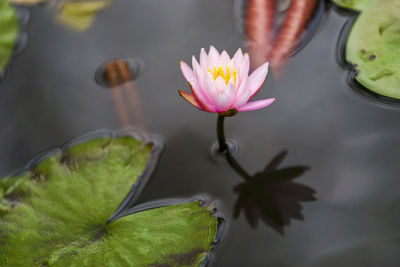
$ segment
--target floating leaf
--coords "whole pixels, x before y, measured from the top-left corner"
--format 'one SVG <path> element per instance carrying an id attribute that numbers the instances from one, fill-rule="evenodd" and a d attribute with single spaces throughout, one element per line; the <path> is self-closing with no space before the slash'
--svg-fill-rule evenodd
<path id="1" fill-rule="evenodd" d="M 334 3 L 339 6 L 343 8 L 352 9 L 352 10 L 361 11 L 368 7 L 374 0 L 333 0 Z"/>
<path id="2" fill-rule="evenodd" d="M 346 60 L 352 64 L 355 68 L 357 73 L 355 79 L 362 85 L 378 94 L 393 98 L 400 99 L 400 2 L 397 0 L 375 0 L 368 8 L 364 9 L 355 22 L 348 38 L 346 48 Z"/>
<path id="3" fill-rule="evenodd" d="M 154 167 L 154 161 L 158 154 L 157 145 L 152 147 L 130 136 L 123 136 L 118 138 L 100 137 L 81 143 L 73 145 L 63 151 L 56 150 L 36 161 L 30 171 L 4 181 L 4 202 L 9 208 L 0 215 L 0 266 L 199 266 L 206 258 L 217 235 L 218 219 L 210 214 L 211 208 L 200 204 L 200 200 L 184 201 L 166 201 L 161 205 L 146 204 L 144 208 L 127 209 L 128 205 L 146 179 L 142 174 L 149 175 Z M 20 185 L 16 186 L 10 179 L 17 179 Z M 129 191 L 128 197 L 119 205 Z"/>
<path id="4" fill-rule="evenodd" d="M 15 11 L 8 3 L 6 0 L 0 0 L 0 72 L 4 70 L 8 63 L 12 55 L 14 47 L 18 32 L 18 22 Z"/>
<path id="5" fill-rule="evenodd" d="M 73 1 L 65 2 L 61 4 L 61 10 L 57 17 L 60 22 L 78 31 L 84 31 L 88 29 L 92 24 L 94 20 L 95 15 L 100 11 L 107 7 L 111 2 L 107 0 L 96 0 L 94 1 Z"/>

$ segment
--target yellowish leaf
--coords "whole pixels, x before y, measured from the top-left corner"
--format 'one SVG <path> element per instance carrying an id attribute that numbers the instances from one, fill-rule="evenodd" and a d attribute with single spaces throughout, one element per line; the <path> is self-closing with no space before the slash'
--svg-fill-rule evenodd
<path id="1" fill-rule="evenodd" d="M 57 20 L 63 24 L 69 27 L 78 31 L 84 31 L 88 29 L 93 23 L 96 14 L 100 11 L 107 7 L 111 2 L 107 0 L 100 0 L 98 1 L 89 1 L 69 2 L 65 2 L 61 4 L 61 11 L 57 16 Z"/>

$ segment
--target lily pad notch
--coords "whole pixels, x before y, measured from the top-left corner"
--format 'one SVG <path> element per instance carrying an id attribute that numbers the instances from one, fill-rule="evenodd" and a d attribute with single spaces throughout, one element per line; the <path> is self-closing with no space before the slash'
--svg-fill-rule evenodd
<path id="1" fill-rule="evenodd" d="M 400 27 L 400 2 L 393 0 L 379 1 L 381 0 L 371 0 L 355 1 L 338 1 L 340 6 L 360 12 L 357 14 L 351 15 L 350 19 L 344 26 L 340 35 L 337 47 L 338 62 L 349 70 L 348 81 L 352 89 L 358 93 L 371 99 L 377 100 L 381 103 L 388 104 L 400 104 L 400 35 L 398 34 Z M 348 6 L 349 2 L 353 5 Z"/>
<path id="2" fill-rule="evenodd" d="M 188 199 L 170 199 L 153 201 L 134 206 L 138 198 L 155 169 L 164 146 L 161 138 L 152 136 L 150 140 L 135 132 L 119 132 L 101 131 L 71 140 L 60 148 L 54 148 L 38 156 L 21 172 L 15 176 L 0 180 L 1 200 L 7 207 L 0 214 L 0 266 L 105 266 L 205 266 L 219 238 L 223 224 L 223 218 L 217 215 L 214 202 L 203 195 Z M 126 198 L 119 194 L 124 188 L 129 189 Z M 116 202 L 123 200 L 114 213 Z"/>

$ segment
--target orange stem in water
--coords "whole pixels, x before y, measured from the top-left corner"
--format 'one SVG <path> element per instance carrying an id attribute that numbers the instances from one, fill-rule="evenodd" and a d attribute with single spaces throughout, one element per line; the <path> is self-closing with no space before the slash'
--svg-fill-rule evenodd
<path id="1" fill-rule="evenodd" d="M 269 59 L 272 48 L 272 43 L 274 36 L 274 24 L 277 4 L 277 0 L 247 0 L 245 19 L 245 29 L 248 40 L 247 41 L 248 50 L 250 55 L 251 68 L 255 69 Z"/>
<path id="2" fill-rule="evenodd" d="M 124 128 L 128 128 L 130 126 L 130 122 L 128 114 L 123 98 L 122 92 L 119 83 L 118 71 L 116 67 L 114 62 L 109 62 L 106 66 L 106 71 L 108 80 L 110 85 L 112 89 L 111 90 L 112 98 L 117 112 L 118 118 L 120 122 Z"/>
<path id="3" fill-rule="evenodd" d="M 271 64 L 274 71 L 275 71 L 278 75 L 298 43 L 299 38 L 306 28 L 318 3 L 318 0 L 292 0 L 288 11 L 284 21 L 281 29 L 274 43 L 272 52 L 271 57 Z"/>

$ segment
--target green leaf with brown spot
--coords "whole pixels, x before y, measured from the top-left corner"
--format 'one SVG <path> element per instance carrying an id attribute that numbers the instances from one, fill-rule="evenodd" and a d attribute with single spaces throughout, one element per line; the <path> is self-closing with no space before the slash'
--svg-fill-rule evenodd
<path id="1" fill-rule="evenodd" d="M 355 22 L 348 38 L 346 48 L 346 60 L 355 66 L 357 74 L 355 78 L 359 83 L 375 93 L 385 96 L 400 99 L 400 1 L 396 0 L 374 0 L 368 8 L 364 9 Z"/>

